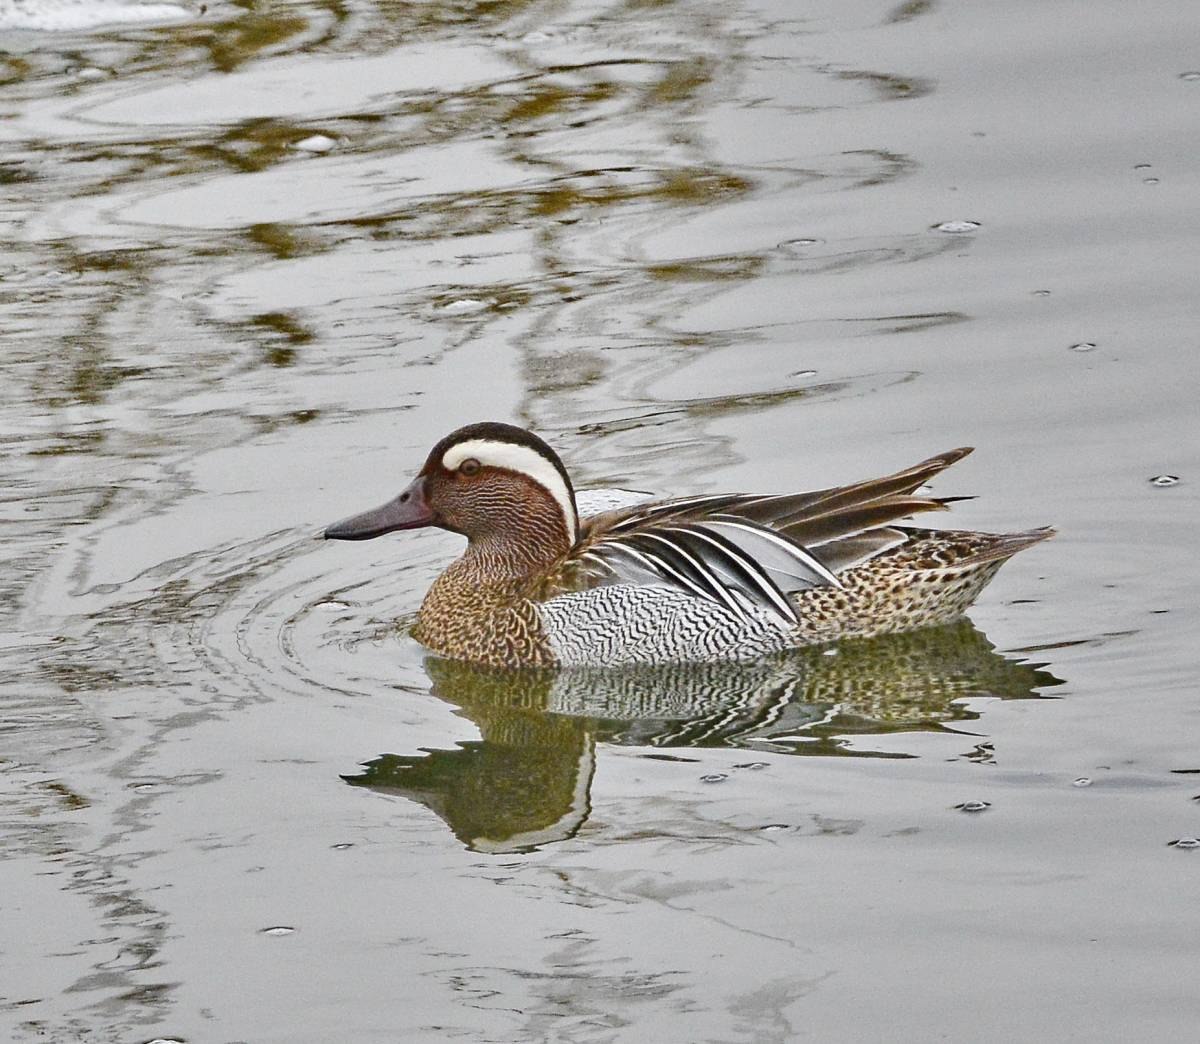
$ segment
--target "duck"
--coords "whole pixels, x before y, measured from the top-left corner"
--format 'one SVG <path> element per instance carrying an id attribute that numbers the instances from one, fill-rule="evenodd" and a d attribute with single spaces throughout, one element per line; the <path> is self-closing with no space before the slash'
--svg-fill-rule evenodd
<path id="1" fill-rule="evenodd" d="M 515 425 L 489 421 L 462 426 L 436 443 L 413 481 L 389 502 L 326 527 L 326 540 L 357 541 L 424 527 L 437 527 L 467 538 L 466 550 L 432 582 L 410 631 L 434 656 L 502 668 L 566 668 L 751 661 L 791 649 L 946 624 L 960 618 L 1005 561 L 1054 534 L 1051 527 L 1002 534 L 914 527 L 908 520 L 967 498 L 926 496 L 921 487 L 973 450 L 956 448 L 884 477 L 810 492 L 767 494 L 720 493 L 662 499 L 625 492 L 606 501 L 577 495 L 564 461 L 540 436 Z"/>

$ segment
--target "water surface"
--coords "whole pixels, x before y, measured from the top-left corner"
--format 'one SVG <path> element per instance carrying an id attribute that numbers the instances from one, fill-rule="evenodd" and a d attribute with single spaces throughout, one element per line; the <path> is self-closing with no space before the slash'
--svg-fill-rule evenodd
<path id="1" fill-rule="evenodd" d="M 2 431 L 0 773 L 0 1025 L 13 1041 L 650 1040 L 1187 1039 L 1196 1026 L 1196 852 L 1169 842 L 1200 835 L 1200 732 L 1193 655 L 1200 567 L 1191 548 L 1200 476 L 1195 397 L 1199 81 L 1192 4 L 1092 4 L 782 3 L 216 3 L 207 6 L 0 3 Z M 668 493 L 813 488 L 883 473 L 960 444 L 979 450 L 937 481 L 962 526 L 1001 531 L 1054 523 L 1061 535 L 1008 564 L 962 626 L 788 658 L 749 669 L 511 678 L 432 661 L 396 629 L 458 545 L 449 534 L 405 534 L 355 547 L 318 542 L 320 526 L 398 491 L 445 431 L 485 417 L 532 426 L 561 450 L 581 486 L 625 485 Z"/>

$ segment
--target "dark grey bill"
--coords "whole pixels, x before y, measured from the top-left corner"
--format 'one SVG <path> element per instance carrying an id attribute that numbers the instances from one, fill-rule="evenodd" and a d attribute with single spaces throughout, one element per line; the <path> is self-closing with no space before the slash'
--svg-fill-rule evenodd
<path id="1" fill-rule="evenodd" d="M 398 496 L 384 505 L 340 521 L 327 528 L 324 533 L 325 539 L 344 540 L 366 540 L 395 531 L 422 527 L 434 524 L 436 517 L 426 500 L 424 477 L 418 477 Z"/>

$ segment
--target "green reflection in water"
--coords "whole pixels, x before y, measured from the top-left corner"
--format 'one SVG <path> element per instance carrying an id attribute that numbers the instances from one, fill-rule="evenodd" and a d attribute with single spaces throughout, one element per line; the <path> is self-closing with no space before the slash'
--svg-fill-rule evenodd
<path id="1" fill-rule="evenodd" d="M 298 347 L 312 342 L 316 335 L 293 314 L 281 311 L 256 315 L 247 320 L 251 329 L 265 336 L 265 347 L 267 361 L 272 365 L 278 367 L 286 367 L 295 363 Z"/>
<path id="2" fill-rule="evenodd" d="M 0 163 L 0 185 L 26 184 L 36 181 L 36 176 L 17 164 L 9 163 Z"/>
<path id="3" fill-rule="evenodd" d="M 999 656 L 983 634 L 966 620 L 951 626 L 843 644 L 832 649 L 815 648 L 748 665 L 705 664 L 617 670 L 501 671 L 433 658 L 426 660 L 433 694 L 457 707 L 479 727 L 482 739 L 418 755 L 385 754 L 365 763 L 362 774 L 345 777 L 347 782 L 418 801 L 438 814 L 466 846 L 481 851 L 517 851 L 573 836 L 589 815 L 589 791 L 598 742 L 645 747 L 736 747 L 764 753 L 840 756 L 909 757 L 907 753 L 854 750 L 846 737 L 924 731 L 956 731 L 954 724 L 980 717 L 962 702 L 964 697 L 1033 698 L 1061 681 L 1040 666 Z M 965 756 L 979 761 L 978 747 Z"/>
<path id="4" fill-rule="evenodd" d="M 213 66 L 223 72 L 232 72 L 249 59 L 265 51 L 274 49 L 291 38 L 305 31 L 308 27 L 308 19 L 290 14 L 268 12 L 262 13 L 252 12 L 221 28 L 226 31 L 213 34 L 207 42 Z"/>
<path id="5" fill-rule="evenodd" d="M 693 282 L 708 283 L 720 281 L 745 280 L 758 275 L 764 268 L 764 258 L 757 256 L 731 256 L 727 257 L 701 258 L 646 266 L 646 272 L 652 279 L 668 282 Z"/>
<path id="6" fill-rule="evenodd" d="M 515 123 L 532 121 L 546 116 L 558 114 L 564 107 L 571 97 L 571 93 L 561 87 L 549 86 L 529 93 L 514 104 L 505 117 L 504 122 Z"/>
<path id="7" fill-rule="evenodd" d="M 261 171 L 288 157 L 293 156 L 292 145 L 311 135 L 325 132 L 323 127 L 269 118 L 256 118 L 240 122 L 225 132 L 213 144 L 195 149 L 198 155 L 216 158 L 239 172 L 252 172 Z"/>
<path id="8" fill-rule="evenodd" d="M 865 82 L 876 91 L 881 100 L 899 100 L 924 96 L 932 92 L 934 86 L 933 82 L 914 77 L 904 77 L 892 74 L 861 70 L 841 71 L 837 75 L 840 80 Z"/>
<path id="9" fill-rule="evenodd" d="M 297 227 L 281 223 L 260 223 L 249 226 L 245 236 L 257 247 L 263 249 L 278 260 L 289 260 L 318 253 L 325 248 L 323 244 L 302 233 Z"/>
<path id="10" fill-rule="evenodd" d="M 715 72 L 715 64 L 709 56 L 696 56 L 686 61 L 682 61 L 671 64 L 663 76 L 647 92 L 647 101 L 651 106 L 670 105 L 691 101 L 713 80 Z"/>
<path id="11" fill-rule="evenodd" d="M 0 82 L 0 86 L 6 86 L 20 82 L 28 76 L 31 70 L 30 63 L 26 59 L 12 55 L 0 57 Z"/>
<path id="12" fill-rule="evenodd" d="M 681 167 L 668 169 L 624 168 L 607 171 L 601 180 L 595 171 L 560 176 L 528 188 L 471 191 L 413 201 L 401 209 L 347 219 L 342 223 L 348 228 L 368 229 L 375 241 L 400 240 L 407 242 L 489 234 L 509 228 L 525 227 L 550 217 L 565 222 L 633 206 L 662 204 L 697 207 L 729 201 L 753 190 L 754 182 L 716 167 Z M 714 278 L 732 278 L 720 271 Z"/>
<path id="13" fill-rule="evenodd" d="M 909 21 L 928 13 L 935 7 L 934 0 L 906 0 L 892 10 L 884 20 L 884 24 L 893 24 Z"/>

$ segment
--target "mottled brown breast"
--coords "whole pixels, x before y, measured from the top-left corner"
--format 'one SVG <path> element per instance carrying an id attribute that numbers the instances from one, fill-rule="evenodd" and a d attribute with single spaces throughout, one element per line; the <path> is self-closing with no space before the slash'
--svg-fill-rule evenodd
<path id="1" fill-rule="evenodd" d="M 413 637 L 438 655 L 499 667 L 534 666 L 553 666 L 555 662 L 537 612 L 534 594 L 526 581 L 482 583 L 452 566 L 431 585 L 412 631 Z"/>

